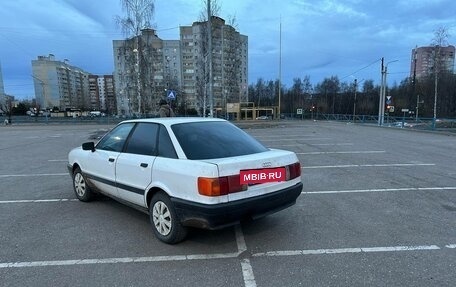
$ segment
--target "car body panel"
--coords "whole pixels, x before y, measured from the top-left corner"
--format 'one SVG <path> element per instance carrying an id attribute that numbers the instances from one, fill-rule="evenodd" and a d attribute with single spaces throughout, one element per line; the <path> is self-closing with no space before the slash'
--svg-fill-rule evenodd
<path id="1" fill-rule="evenodd" d="M 242 190 L 216 196 L 201 195 L 198 191 L 198 177 L 219 178 L 239 175 L 241 171 L 286 167 L 299 162 L 295 153 L 288 151 L 264 148 L 258 141 L 250 142 L 251 136 L 233 126 L 220 133 L 217 127 L 212 126 L 213 137 L 207 135 L 211 143 L 210 148 L 216 154 L 228 155 L 227 157 L 189 160 L 173 131 L 173 124 L 190 123 L 225 122 L 221 127 L 232 124 L 222 119 L 204 118 L 156 118 L 124 121 L 100 139 L 99 143 L 107 136 L 105 143 L 115 142 L 115 129 L 119 126 L 119 131 L 131 129 L 128 136 L 124 132 L 121 136 L 124 140 L 121 152 L 98 149 L 96 144 L 94 150 L 73 149 L 68 156 L 70 173 L 77 164 L 86 177 L 102 192 L 125 203 L 147 210 L 148 206 L 147 200 L 158 190 L 164 191 L 175 205 L 180 221 L 185 225 L 214 229 L 236 223 L 243 219 L 256 218 L 285 208 L 294 204 L 302 189 L 301 177 L 279 182 L 254 183 L 243 186 Z M 150 149 L 150 155 L 142 154 L 139 150 L 134 153 L 128 152 L 130 141 L 137 143 L 146 142 L 145 147 L 150 145 L 141 137 L 137 137 L 137 142 L 133 140 L 138 123 L 154 123 L 166 128 L 170 138 L 165 143 L 173 145 L 175 152 L 160 154 L 160 142 L 164 135 L 160 132 L 156 132 L 157 149 Z M 243 133 L 232 148 L 224 141 L 219 148 L 239 149 L 239 152 L 219 150 L 212 140 L 218 138 L 230 141 L 230 134 L 239 132 Z M 198 127 L 192 130 L 198 134 L 200 142 L 206 140 Z M 247 149 L 240 145 L 240 140 L 245 141 Z M 199 154 L 198 146 L 192 150 Z M 145 137 L 149 138 L 149 133 L 144 133 Z M 206 152 L 201 155 L 207 156 Z M 137 147 L 136 143 L 131 145 Z M 255 147 L 259 144 L 260 148 Z"/>
<path id="2" fill-rule="evenodd" d="M 156 156 L 151 156 L 139 155 L 135 154 L 121 153 L 117 159 L 116 168 L 116 181 L 119 198 L 147 208 L 147 204 L 144 197 L 146 188 L 149 186 L 152 180 L 152 169 Z"/>

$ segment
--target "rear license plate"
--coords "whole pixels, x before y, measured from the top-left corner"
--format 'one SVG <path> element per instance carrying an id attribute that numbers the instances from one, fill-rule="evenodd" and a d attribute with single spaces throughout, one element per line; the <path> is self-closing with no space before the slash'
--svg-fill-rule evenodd
<path id="1" fill-rule="evenodd" d="M 284 166 L 279 168 L 257 169 L 249 170 L 240 170 L 240 184 L 252 184 L 272 182 L 278 182 L 286 180 L 286 170 Z"/>

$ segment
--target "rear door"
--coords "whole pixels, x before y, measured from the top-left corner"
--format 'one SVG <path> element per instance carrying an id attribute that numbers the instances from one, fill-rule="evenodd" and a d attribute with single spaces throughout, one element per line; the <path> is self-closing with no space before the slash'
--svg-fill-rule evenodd
<path id="1" fill-rule="evenodd" d="M 152 176 L 152 169 L 157 153 L 157 142 L 158 138 L 159 124 L 153 123 L 137 123 L 137 124 L 130 137 L 124 152 L 119 155 L 117 159 L 116 170 L 116 182 L 118 189 L 118 194 L 120 198 L 140 206 L 146 206 L 144 195 L 147 187 L 151 182 Z"/>

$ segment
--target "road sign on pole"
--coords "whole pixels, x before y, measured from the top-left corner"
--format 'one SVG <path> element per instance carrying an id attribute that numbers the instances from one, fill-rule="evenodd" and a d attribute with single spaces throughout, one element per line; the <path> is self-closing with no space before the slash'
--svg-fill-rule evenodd
<path id="1" fill-rule="evenodd" d="M 171 100 L 175 100 L 176 98 L 176 96 L 175 91 L 171 90 L 168 90 L 167 98 Z"/>

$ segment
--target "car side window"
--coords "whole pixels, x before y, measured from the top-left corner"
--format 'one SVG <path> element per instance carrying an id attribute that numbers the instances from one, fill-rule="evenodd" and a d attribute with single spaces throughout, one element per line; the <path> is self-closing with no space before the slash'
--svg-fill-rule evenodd
<path id="1" fill-rule="evenodd" d="M 159 137 L 158 152 L 158 156 L 177 159 L 177 155 L 174 148 L 173 144 L 168 133 L 168 132 L 164 126 L 160 127 Z"/>
<path id="2" fill-rule="evenodd" d="M 138 123 L 133 132 L 128 142 L 126 147 L 125 152 L 134 154 L 147 155 L 149 156 L 156 155 L 157 151 L 157 138 L 159 126 L 158 124 L 148 123 Z"/>
<path id="3" fill-rule="evenodd" d="M 127 123 L 116 126 L 113 130 L 103 137 L 95 148 L 103 150 L 121 152 L 124 146 L 125 142 L 133 127 L 134 127 L 134 123 Z"/>

